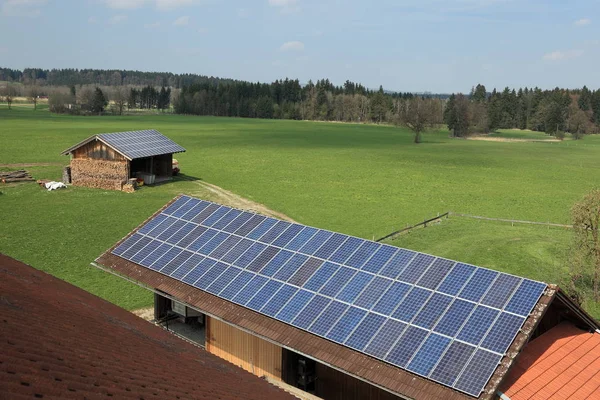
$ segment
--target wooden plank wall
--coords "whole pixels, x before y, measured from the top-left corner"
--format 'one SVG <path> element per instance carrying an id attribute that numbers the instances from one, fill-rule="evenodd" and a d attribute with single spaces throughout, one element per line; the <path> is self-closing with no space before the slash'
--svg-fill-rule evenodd
<path id="1" fill-rule="evenodd" d="M 281 381 L 282 353 L 282 348 L 278 346 L 247 333 L 225 323 L 207 316 L 206 321 L 206 350 L 260 377 L 265 376 Z"/>
<path id="2" fill-rule="evenodd" d="M 95 140 L 78 148 L 73 151 L 73 158 L 78 159 L 92 159 L 115 160 L 126 160 L 123 156 L 112 149 L 100 141 Z"/>

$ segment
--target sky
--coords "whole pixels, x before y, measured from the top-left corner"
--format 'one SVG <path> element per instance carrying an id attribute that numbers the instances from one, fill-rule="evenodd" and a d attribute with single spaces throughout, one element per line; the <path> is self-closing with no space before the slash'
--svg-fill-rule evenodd
<path id="1" fill-rule="evenodd" d="M 600 88 L 600 0 L 237 0 L 0 0 L 0 67 L 131 69 L 135 70 L 198 74 L 253 81 L 269 82 L 287 77 L 306 82 L 327 77 L 338 86 L 348 79 L 372 89 L 382 85 L 386 90 L 436 93 L 467 92 L 479 82 L 489 89 L 509 87 L 573 88 L 585 85 L 592 89 Z"/>

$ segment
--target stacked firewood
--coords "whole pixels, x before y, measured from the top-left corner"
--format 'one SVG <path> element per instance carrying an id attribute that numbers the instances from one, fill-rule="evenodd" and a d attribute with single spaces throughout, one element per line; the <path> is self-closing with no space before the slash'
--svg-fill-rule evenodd
<path id="1" fill-rule="evenodd" d="M 111 161 L 99 160 L 75 159 L 71 161 L 71 179 L 73 184 L 77 186 L 83 186 L 92 188 L 114 190 L 121 190 L 128 177 L 128 166 L 126 161 Z"/>
<path id="2" fill-rule="evenodd" d="M 0 182 L 4 183 L 17 182 L 32 181 L 34 180 L 29 173 L 25 170 L 16 170 L 18 171 L 0 172 Z"/>

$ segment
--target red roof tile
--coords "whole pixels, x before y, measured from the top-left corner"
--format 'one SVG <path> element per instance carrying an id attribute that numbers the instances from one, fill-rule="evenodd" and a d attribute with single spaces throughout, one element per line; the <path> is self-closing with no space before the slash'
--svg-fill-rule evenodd
<path id="1" fill-rule="evenodd" d="M 68 399 L 72 398 L 175 399 L 293 399 L 294 397 L 261 379 L 190 344 L 114 305 L 54 277 L 0 254 L 0 398 L 30 398 L 35 397 Z"/>
<path id="2" fill-rule="evenodd" d="M 529 343 L 524 349 L 514 366 L 509 372 L 502 386 L 502 392 L 512 400 L 563 399 L 577 400 L 590 399 L 600 399 L 600 334 L 584 331 L 567 322 L 563 322 Z"/>

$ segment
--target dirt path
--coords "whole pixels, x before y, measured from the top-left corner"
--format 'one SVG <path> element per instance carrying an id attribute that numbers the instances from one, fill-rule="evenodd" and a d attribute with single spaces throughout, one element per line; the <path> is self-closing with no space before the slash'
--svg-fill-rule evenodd
<path id="1" fill-rule="evenodd" d="M 472 136 L 467 138 L 467 140 L 492 141 L 490 142 L 560 142 L 560 139 L 535 139 L 513 138 L 493 137 L 483 136 Z"/>
<path id="2" fill-rule="evenodd" d="M 2 164 L 0 162 L 0 167 L 15 168 L 30 167 L 51 166 L 61 166 L 65 163 L 22 163 Z"/>
<path id="3" fill-rule="evenodd" d="M 189 179 L 195 183 L 210 194 L 212 198 L 210 199 L 233 207 L 250 211 L 284 220 L 290 222 L 297 222 L 285 214 L 270 209 L 264 205 L 245 198 L 222 188 L 212 184 L 202 181 Z"/>

